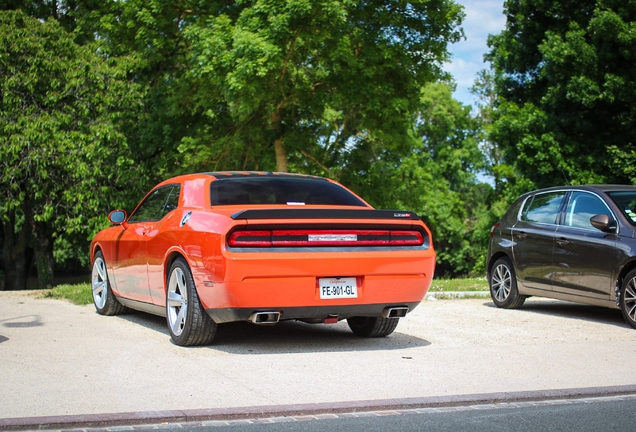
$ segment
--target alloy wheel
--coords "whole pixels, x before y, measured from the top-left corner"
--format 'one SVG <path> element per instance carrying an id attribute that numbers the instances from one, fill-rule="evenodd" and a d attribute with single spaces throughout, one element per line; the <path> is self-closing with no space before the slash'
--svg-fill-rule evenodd
<path id="1" fill-rule="evenodd" d="M 99 255 L 95 260 L 93 265 L 91 282 L 92 289 L 92 293 L 95 304 L 99 309 L 104 309 L 107 299 L 107 285 L 108 281 L 107 277 L 107 273 L 104 260 Z"/>
<path id="2" fill-rule="evenodd" d="M 636 278 L 632 278 L 625 287 L 623 296 L 624 310 L 627 315 L 632 321 L 636 322 Z"/>
<path id="3" fill-rule="evenodd" d="M 505 264 L 500 264 L 493 271 L 491 284 L 494 297 L 497 301 L 504 302 L 508 297 L 510 293 L 511 289 L 511 273 L 509 268 Z"/>
<path id="4" fill-rule="evenodd" d="M 168 305 L 168 321 L 173 334 L 177 336 L 181 335 L 185 327 L 187 315 L 188 303 L 187 289 L 185 275 L 182 269 L 178 267 L 175 267 L 170 276 L 168 287 L 168 297 L 167 301 Z"/>

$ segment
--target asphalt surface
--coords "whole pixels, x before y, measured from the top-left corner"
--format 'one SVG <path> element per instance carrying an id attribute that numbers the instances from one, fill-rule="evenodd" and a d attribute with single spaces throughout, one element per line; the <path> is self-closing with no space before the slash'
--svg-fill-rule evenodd
<path id="1" fill-rule="evenodd" d="M 402 321 L 393 335 L 382 339 L 355 338 L 345 323 L 321 325 L 287 322 L 265 327 L 242 323 L 220 326 L 215 342 L 209 347 L 183 348 L 171 343 L 163 318 L 138 313 L 106 318 L 95 313 L 93 306 L 76 306 L 64 301 L 39 299 L 24 293 L 0 292 L 0 430 L 61 429 L 256 418 L 502 403 L 630 394 L 636 394 L 636 370 L 625 362 L 636 350 L 636 332 L 623 322 L 620 311 L 542 299 L 530 299 L 522 310 L 497 310 L 488 299 L 426 300 Z"/>

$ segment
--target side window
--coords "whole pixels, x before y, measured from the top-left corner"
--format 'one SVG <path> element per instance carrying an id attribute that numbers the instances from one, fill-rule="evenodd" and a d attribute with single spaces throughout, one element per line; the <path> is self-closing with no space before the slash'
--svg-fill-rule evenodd
<path id="1" fill-rule="evenodd" d="M 559 209 L 564 196 L 566 192 L 561 191 L 557 192 L 553 192 L 538 194 L 526 201 L 522 214 L 521 219 L 525 221 L 546 224 L 556 224 Z"/>
<path id="2" fill-rule="evenodd" d="M 180 185 L 170 185 L 158 189 L 151 193 L 142 203 L 134 214 L 130 218 L 129 223 L 139 222 L 158 221 L 170 211 L 177 208 L 180 190 Z"/>
<path id="3" fill-rule="evenodd" d="M 162 210 L 161 218 L 171 211 L 177 209 L 179 200 L 181 186 L 182 185 L 178 184 L 173 186 L 169 196 L 168 197 Z"/>
<path id="4" fill-rule="evenodd" d="M 573 192 L 567 207 L 565 221 L 566 226 L 593 230 L 594 229 L 590 222 L 590 218 L 599 214 L 606 214 L 612 218 L 612 215 L 605 203 L 598 196 L 585 192 Z"/>

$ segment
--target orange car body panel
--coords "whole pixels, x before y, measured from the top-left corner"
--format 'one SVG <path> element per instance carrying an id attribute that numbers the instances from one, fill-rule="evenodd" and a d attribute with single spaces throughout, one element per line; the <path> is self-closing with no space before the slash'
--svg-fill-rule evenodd
<path id="1" fill-rule="evenodd" d="M 399 228 L 416 226 L 427 235 L 428 247 L 416 248 L 298 248 L 239 250 L 228 247 L 227 234 L 236 226 L 277 226 L 281 224 L 299 226 L 319 223 L 325 226 L 369 224 L 369 220 L 352 218 L 323 220 L 315 219 L 261 219 L 256 222 L 249 219 L 235 219 L 231 216 L 248 209 L 264 209 L 262 205 L 211 206 L 209 193 L 210 185 L 217 178 L 210 174 L 193 174 L 174 178 L 158 184 L 147 196 L 161 186 L 181 184 L 179 206 L 157 222 L 140 222 L 113 226 L 98 233 L 91 244 L 91 263 L 98 248 L 103 253 L 112 289 L 116 296 L 165 308 L 168 269 L 173 258 L 180 255 L 186 259 L 192 272 L 199 298 L 204 308 L 209 311 L 244 309 L 301 308 L 379 304 L 417 304 L 423 299 L 431 284 L 435 266 L 435 254 L 429 229 L 419 220 L 396 220 L 382 221 L 385 226 Z M 318 278 L 355 277 L 358 289 L 358 298 L 320 299 Z M 322 209 L 353 209 L 345 206 L 303 206 L 303 210 Z M 289 205 L 267 205 L 268 209 L 289 210 Z M 353 210 L 370 210 L 372 206 L 364 206 Z"/>

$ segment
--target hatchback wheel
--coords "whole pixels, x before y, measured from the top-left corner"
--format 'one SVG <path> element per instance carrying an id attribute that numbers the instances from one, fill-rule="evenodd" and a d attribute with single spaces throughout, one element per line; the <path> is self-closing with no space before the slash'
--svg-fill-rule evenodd
<path id="1" fill-rule="evenodd" d="M 102 315 L 114 315 L 123 313 L 126 309 L 117 299 L 112 292 L 109 282 L 105 261 L 102 252 L 98 250 L 95 254 L 92 268 L 91 283 L 93 301 L 98 313 Z"/>
<path id="2" fill-rule="evenodd" d="M 620 307 L 626 322 L 636 329 L 636 270 L 632 270 L 626 277 L 623 282 L 620 293 Z"/>
<path id="3" fill-rule="evenodd" d="M 169 331 L 173 340 L 177 345 L 186 346 L 205 345 L 211 343 L 215 335 L 217 326 L 203 308 L 199 300 L 191 271 L 183 258 L 177 258 L 169 270 L 166 309 L 166 314 Z"/>
<path id="4" fill-rule="evenodd" d="M 489 276 L 490 294 L 495 305 L 500 308 L 512 309 L 521 307 L 528 296 L 519 295 L 516 277 L 513 265 L 508 258 L 501 258 L 496 261 L 491 270 Z"/>

